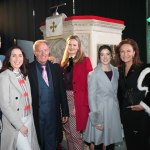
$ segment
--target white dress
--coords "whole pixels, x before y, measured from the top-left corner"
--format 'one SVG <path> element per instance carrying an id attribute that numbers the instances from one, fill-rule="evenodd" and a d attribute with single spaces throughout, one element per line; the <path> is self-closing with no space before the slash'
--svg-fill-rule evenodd
<path id="1" fill-rule="evenodd" d="M 118 83 L 118 79 L 119 75 L 117 69 L 111 65 L 112 72 L 112 76 L 111 80 L 110 80 L 102 69 L 101 68 L 99 63 L 98 66 L 89 74 L 88 79 L 88 94 L 90 111 L 86 129 L 84 133 L 84 140 L 89 143 L 93 142 L 96 146 L 97 145 L 104 143 L 105 146 L 115 143 L 123 141 L 122 136 L 122 130 L 121 125 L 119 108 L 117 96 Z M 96 129 L 96 124 L 102 124 L 103 126 L 103 130 L 100 130 Z"/>

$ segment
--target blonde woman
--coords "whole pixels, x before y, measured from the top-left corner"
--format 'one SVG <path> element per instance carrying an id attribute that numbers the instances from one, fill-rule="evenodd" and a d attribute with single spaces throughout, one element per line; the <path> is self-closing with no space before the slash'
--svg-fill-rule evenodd
<path id="1" fill-rule="evenodd" d="M 70 116 L 68 122 L 64 125 L 65 133 L 68 145 L 68 149 L 71 150 L 83 150 L 84 148 L 84 143 L 82 137 L 82 133 L 85 129 L 86 127 L 89 110 L 88 100 L 87 83 L 87 77 L 88 73 L 92 70 L 92 66 L 89 58 L 85 56 L 84 52 L 81 49 L 81 42 L 78 36 L 74 35 L 70 35 L 72 36 L 69 36 L 66 42 L 66 47 L 61 63 L 61 67 L 63 68 L 65 84 L 66 84 L 67 95 L 70 113 Z"/>

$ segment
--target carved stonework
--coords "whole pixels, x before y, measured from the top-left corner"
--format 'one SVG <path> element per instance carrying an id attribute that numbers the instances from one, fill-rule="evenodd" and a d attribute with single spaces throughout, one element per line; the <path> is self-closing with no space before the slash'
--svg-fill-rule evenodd
<path id="1" fill-rule="evenodd" d="M 70 16 L 72 17 L 67 17 L 63 23 L 63 33 L 60 38 L 60 36 L 55 36 L 45 37 L 45 27 L 40 28 L 43 33 L 44 37 L 44 39 L 48 40 L 50 48 L 51 48 L 51 54 L 55 56 L 57 58 L 57 62 L 59 62 L 62 57 L 65 48 L 66 40 L 69 35 L 78 35 L 81 40 L 81 44 L 82 48 L 86 55 L 90 57 L 93 66 L 94 68 L 97 64 L 97 45 L 107 44 L 110 45 L 116 45 L 121 41 L 122 37 L 122 31 L 124 30 L 125 26 L 123 21 L 107 18 L 95 16 Z"/>
<path id="2" fill-rule="evenodd" d="M 74 20 L 72 21 L 66 21 L 64 22 L 64 26 L 68 26 L 69 27 L 65 29 L 64 27 L 64 30 L 74 29 L 73 30 L 79 31 L 83 30 L 81 31 L 91 30 L 91 26 L 93 31 L 102 32 L 120 33 L 122 33 L 122 30 L 124 30 L 125 26 L 121 24 L 113 23 L 109 22 L 109 23 L 104 21 L 94 20 Z"/>
<path id="3" fill-rule="evenodd" d="M 58 63 L 59 63 L 63 55 L 65 47 L 66 42 L 65 39 L 61 38 L 59 39 L 55 39 L 51 40 L 53 39 L 49 40 L 48 41 L 50 49 L 50 54 L 53 56 L 55 56 L 57 64 Z"/>
<path id="4" fill-rule="evenodd" d="M 89 43 L 90 39 L 90 34 L 89 33 L 85 33 L 83 34 L 78 34 L 79 37 L 81 41 L 81 47 L 86 55 L 89 56 L 89 55 L 90 41 Z"/>

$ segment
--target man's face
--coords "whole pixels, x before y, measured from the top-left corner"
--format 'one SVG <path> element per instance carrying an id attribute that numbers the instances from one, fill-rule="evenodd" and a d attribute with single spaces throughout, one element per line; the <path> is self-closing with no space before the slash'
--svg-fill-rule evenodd
<path id="1" fill-rule="evenodd" d="M 43 43 L 40 43 L 37 48 L 34 52 L 34 54 L 36 58 L 36 59 L 40 64 L 44 65 L 47 61 L 49 57 L 50 51 L 50 50 L 47 44 Z"/>

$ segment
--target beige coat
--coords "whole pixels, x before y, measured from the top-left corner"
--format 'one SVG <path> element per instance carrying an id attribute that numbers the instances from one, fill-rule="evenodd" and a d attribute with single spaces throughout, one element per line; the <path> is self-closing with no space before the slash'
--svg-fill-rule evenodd
<path id="1" fill-rule="evenodd" d="M 0 107 L 2 111 L 3 114 L 2 117 L 3 128 L 1 138 L 1 150 L 16 150 L 16 143 L 19 129 L 23 126 L 21 119 L 23 117 L 24 103 L 24 97 L 23 92 L 15 75 L 12 71 L 8 70 L 6 70 L 0 74 Z M 39 150 L 39 146 L 37 140 L 34 124 L 34 122 L 31 130 L 32 134 L 32 150 Z M 28 78 L 27 77 L 25 83 L 26 85 L 30 101 L 31 99 L 30 86 Z"/>

